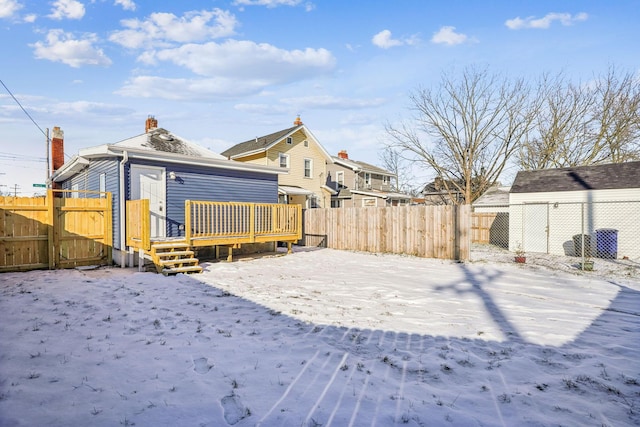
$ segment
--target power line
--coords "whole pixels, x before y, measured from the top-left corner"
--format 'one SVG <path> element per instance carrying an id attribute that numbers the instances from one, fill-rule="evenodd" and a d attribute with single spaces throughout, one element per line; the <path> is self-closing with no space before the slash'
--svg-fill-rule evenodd
<path id="1" fill-rule="evenodd" d="M 45 137 L 49 137 L 47 135 L 26 110 L 5 84 L 0 78 L 0 82 L 2 85 L 13 99 L 27 116 L 40 131 Z"/>

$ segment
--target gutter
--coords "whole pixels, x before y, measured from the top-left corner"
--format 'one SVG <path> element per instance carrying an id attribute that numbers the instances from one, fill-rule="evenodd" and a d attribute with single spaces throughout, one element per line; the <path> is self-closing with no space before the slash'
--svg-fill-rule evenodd
<path id="1" fill-rule="evenodd" d="M 119 199 L 120 207 L 120 232 L 121 268 L 125 268 L 126 260 L 126 252 L 125 248 L 126 242 L 126 204 L 125 189 L 126 191 L 125 182 L 125 165 L 128 161 L 128 153 L 125 149 L 123 152 L 123 157 L 119 164 L 119 177 L 120 195 Z"/>

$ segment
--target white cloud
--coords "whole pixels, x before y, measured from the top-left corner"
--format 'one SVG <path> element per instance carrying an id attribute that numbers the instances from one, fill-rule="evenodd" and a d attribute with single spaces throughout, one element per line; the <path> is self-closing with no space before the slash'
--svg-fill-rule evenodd
<path id="1" fill-rule="evenodd" d="M 335 65 L 335 59 L 331 53 L 325 49 L 284 50 L 265 43 L 258 44 L 251 41 L 228 40 L 222 43 L 187 44 L 177 48 L 160 50 L 155 55 L 155 59 L 170 62 L 184 67 L 199 75 L 214 77 L 222 76 L 237 79 L 249 79 L 265 85 L 287 82 L 307 78 L 330 71 Z"/>
<path id="2" fill-rule="evenodd" d="M 19 10 L 24 6 L 16 0 L 0 0 L 0 18 L 11 18 Z"/>
<path id="3" fill-rule="evenodd" d="M 291 111 L 292 107 L 288 106 L 268 104 L 245 104 L 241 103 L 234 105 L 234 110 L 242 111 L 248 113 L 264 115 L 281 115 Z"/>
<path id="4" fill-rule="evenodd" d="M 50 15 L 48 15 L 49 18 L 58 20 L 67 19 L 81 19 L 85 13 L 85 9 L 83 3 L 76 0 L 57 0 L 53 3 L 53 7 Z"/>
<path id="5" fill-rule="evenodd" d="M 37 15 L 35 14 L 29 14 L 25 16 L 24 15 L 23 21 L 27 23 L 32 23 L 36 21 L 37 17 Z"/>
<path id="6" fill-rule="evenodd" d="M 518 17 L 505 21 L 505 25 L 510 29 L 514 30 L 525 29 L 548 29 L 554 21 L 559 21 L 564 26 L 570 26 L 577 22 L 588 20 L 588 14 L 583 12 L 575 15 L 572 15 L 568 13 L 550 13 L 542 18 L 528 17 L 524 19 Z"/>
<path id="7" fill-rule="evenodd" d="M 433 43 L 440 44 L 455 45 L 463 43 L 469 39 L 465 34 L 457 33 L 455 31 L 455 27 L 451 26 L 442 26 L 439 31 L 434 34 L 431 40 Z"/>
<path id="8" fill-rule="evenodd" d="M 45 59 L 56 62 L 61 62 L 75 68 L 86 65 L 96 65 L 107 66 L 111 64 L 111 60 L 106 56 L 102 50 L 93 46 L 97 41 L 97 36 L 94 34 L 86 34 L 77 40 L 71 33 L 66 33 L 62 30 L 58 29 L 48 31 L 46 38 L 46 42 L 37 42 L 31 45 L 34 49 L 35 57 L 39 59 Z"/>
<path id="9" fill-rule="evenodd" d="M 220 77 L 199 79 L 189 79 L 183 78 L 177 79 L 165 78 L 154 76 L 137 76 L 127 82 L 117 93 L 124 96 L 150 98 L 158 98 L 174 100 L 205 100 L 214 97 L 232 97 L 248 95 L 258 93 L 264 85 L 259 82 L 240 79 L 224 78 Z"/>
<path id="10" fill-rule="evenodd" d="M 209 99 L 213 97 L 235 97 L 260 93 L 271 85 L 285 84 L 314 77 L 332 70 L 335 65 L 335 58 L 325 49 L 311 49 L 287 51 L 267 44 L 258 44 L 248 41 L 229 40 L 224 43 L 190 44 L 174 49 L 161 50 L 155 53 L 154 59 L 158 61 L 167 61 L 186 68 L 204 77 L 191 79 L 187 78 L 174 79 L 151 76 L 137 76 L 130 80 L 118 93 L 125 96 L 154 97 L 169 99 Z"/>
<path id="11" fill-rule="evenodd" d="M 186 43 L 233 35 L 238 24 L 234 15 L 229 12 L 218 9 L 214 9 L 210 11 L 196 11 L 186 12 L 181 18 L 171 13 L 153 13 L 145 20 L 131 19 L 121 21 L 121 24 L 127 29 L 115 32 L 110 36 L 110 40 L 125 47 L 133 49 L 169 46 L 173 43 Z"/>
<path id="12" fill-rule="evenodd" d="M 382 98 L 362 99 L 330 96 L 326 94 L 321 96 L 313 96 L 286 98 L 281 99 L 280 102 L 287 105 L 292 105 L 299 109 L 315 109 L 349 110 L 374 107 L 382 105 L 386 101 Z"/>
<path id="13" fill-rule="evenodd" d="M 381 48 L 386 49 L 396 46 L 399 46 L 403 44 L 402 41 L 393 39 L 392 40 L 391 31 L 385 29 L 373 36 L 372 41 L 373 44 Z"/>
<path id="14" fill-rule="evenodd" d="M 406 45 L 412 45 L 416 44 L 418 40 L 416 36 L 400 39 L 393 39 L 391 31 L 385 29 L 373 36 L 372 41 L 374 45 L 383 49 L 388 49 L 392 47 Z"/>
<path id="15" fill-rule="evenodd" d="M 269 8 L 274 8 L 280 6 L 296 6 L 302 2 L 302 0 L 236 0 L 232 3 L 237 6 L 265 6 Z"/>
<path id="16" fill-rule="evenodd" d="M 133 11 L 136 9 L 136 5 L 134 1 L 132 0 L 115 0 L 114 5 L 121 5 L 124 10 L 129 10 Z"/>

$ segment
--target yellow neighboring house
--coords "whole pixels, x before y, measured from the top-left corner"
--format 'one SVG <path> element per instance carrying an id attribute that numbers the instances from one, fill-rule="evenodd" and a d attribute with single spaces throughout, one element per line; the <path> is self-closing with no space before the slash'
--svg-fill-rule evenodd
<path id="1" fill-rule="evenodd" d="M 239 143 L 220 154 L 232 160 L 259 165 L 280 167 L 288 170 L 288 174 L 278 175 L 278 181 L 279 199 L 281 203 L 300 204 L 304 208 L 327 208 L 331 206 L 331 195 L 336 193 L 333 189 L 327 186 L 327 163 L 332 163 L 332 158 L 297 116 L 292 127 Z"/>

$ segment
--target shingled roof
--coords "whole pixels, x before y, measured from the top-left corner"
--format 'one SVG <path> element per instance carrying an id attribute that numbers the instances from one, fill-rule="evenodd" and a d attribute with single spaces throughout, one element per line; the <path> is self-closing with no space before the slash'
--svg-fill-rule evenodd
<path id="1" fill-rule="evenodd" d="M 640 160 L 635 162 L 573 167 L 518 172 L 509 193 L 524 193 L 570 191 L 640 188 Z"/>
<path id="2" fill-rule="evenodd" d="M 267 148 L 303 126 L 304 125 L 298 125 L 271 134 L 259 137 L 239 143 L 226 150 L 221 153 L 224 156 L 229 158 L 247 153 L 259 152 L 267 149 Z"/>
<path id="3" fill-rule="evenodd" d="M 205 148 L 184 139 L 162 128 L 154 128 L 143 134 L 119 142 L 113 145 L 119 147 L 135 148 L 163 153 L 177 154 L 195 157 L 200 157 L 220 159 L 224 159 L 224 157 Z"/>

